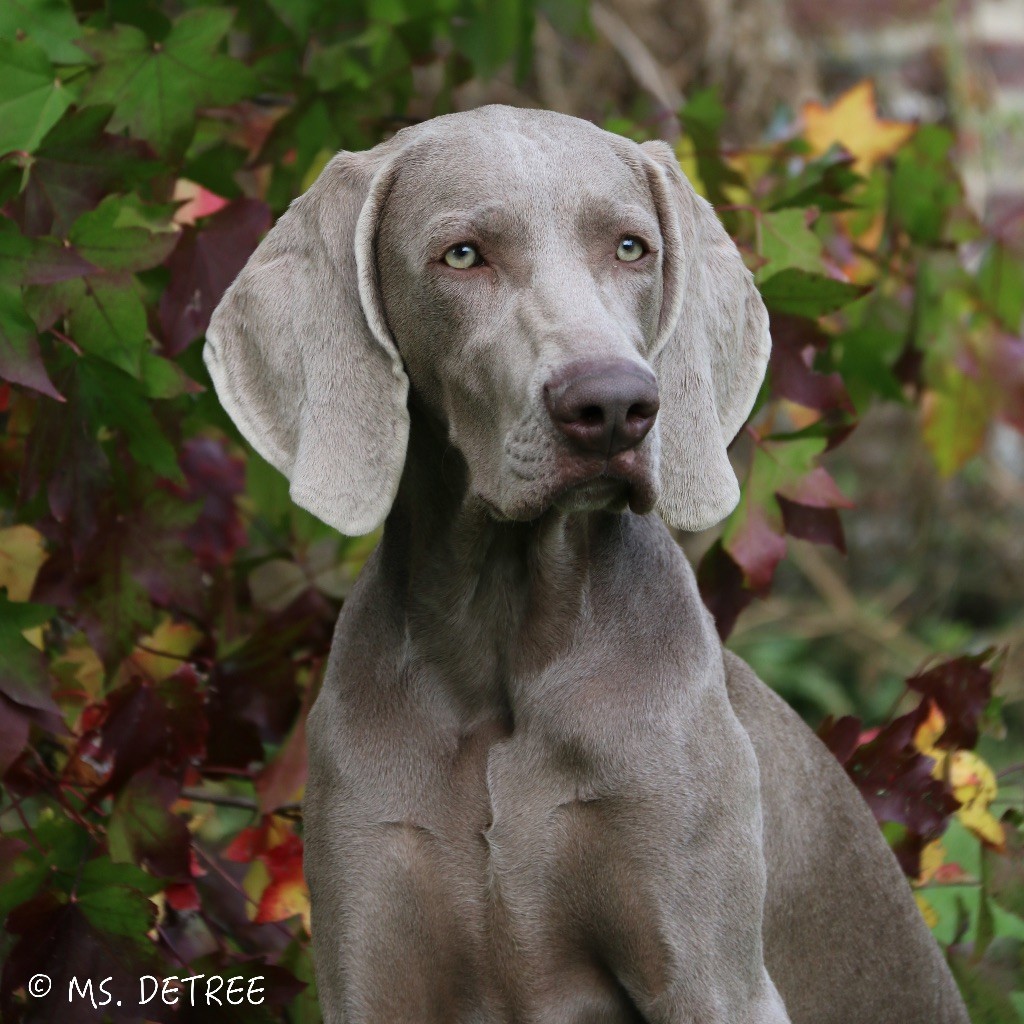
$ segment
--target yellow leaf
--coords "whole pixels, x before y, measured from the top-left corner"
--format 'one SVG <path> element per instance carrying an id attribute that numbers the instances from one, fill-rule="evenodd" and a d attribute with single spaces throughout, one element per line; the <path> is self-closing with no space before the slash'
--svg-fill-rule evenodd
<path id="1" fill-rule="evenodd" d="M 708 198 L 700 176 L 695 147 L 691 139 L 684 136 L 676 146 L 676 156 L 680 166 L 686 176 L 693 186 L 695 191 L 704 198 Z"/>
<path id="2" fill-rule="evenodd" d="M 938 757 L 942 752 L 935 749 L 935 745 L 945 730 L 946 726 L 946 720 L 941 710 L 934 701 L 929 700 L 929 714 L 918 727 L 914 735 L 914 745 L 920 752 L 932 757 Z"/>
<path id="3" fill-rule="evenodd" d="M 997 795 L 998 787 L 994 773 L 984 760 L 970 750 L 956 750 L 949 756 L 947 775 L 954 796 L 963 806 L 955 813 L 963 825 L 984 841 L 1000 849 L 1005 845 L 1005 835 L 1002 824 L 987 810 Z"/>
<path id="4" fill-rule="evenodd" d="M 98 700 L 102 694 L 104 678 L 104 669 L 100 658 L 84 638 L 77 642 L 69 643 L 66 649 L 53 663 L 53 670 L 60 682 L 62 689 L 81 689 L 90 702 Z"/>
<path id="5" fill-rule="evenodd" d="M 934 840 L 923 847 L 920 858 L 920 872 L 916 882 L 922 885 L 933 879 L 937 872 L 944 862 L 946 851 L 940 840 Z"/>
<path id="6" fill-rule="evenodd" d="M 262 860 L 258 859 L 251 862 L 242 882 L 242 887 L 247 897 L 246 906 L 246 912 L 249 920 L 254 920 L 257 914 L 261 898 L 271 881 L 270 871 Z"/>
<path id="7" fill-rule="evenodd" d="M 142 638 L 137 647 L 127 659 L 127 668 L 141 673 L 155 682 L 161 682 L 178 670 L 201 638 L 202 633 L 190 624 L 173 622 L 170 618 L 164 618 L 151 635 Z"/>
<path id="8" fill-rule="evenodd" d="M 43 536 L 29 525 L 20 524 L 0 530 L 0 588 L 6 588 L 9 601 L 28 601 L 39 569 L 47 558 Z"/>
<path id="9" fill-rule="evenodd" d="M 877 116 L 874 86 L 870 80 L 863 80 L 839 97 L 830 107 L 811 101 L 803 107 L 804 135 L 815 156 L 823 155 L 835 142 L 840 144 L 855 158 L 854 169 L 864 175 L 876 164 L 895 153 L 914 133 L 915 125 L 881 119 Z"/>
<path id="10" fill-rule="evenodd" d="M 915 894 L 914 899 L 927 925 L 931 928 L 935 928 L 939 921 L 939 917 L 937 912 L 933 906 L 924 897 L 919 894 Z"/>
<path id="11" fill-rule="evenodd" d="M 972 807 L 960 808 L 956 815 L 964 826 L 979 838 L 997 849 L 1002 850 L 1005 846 L 1005 832 L 1003 826 L 987 809 Z"/>

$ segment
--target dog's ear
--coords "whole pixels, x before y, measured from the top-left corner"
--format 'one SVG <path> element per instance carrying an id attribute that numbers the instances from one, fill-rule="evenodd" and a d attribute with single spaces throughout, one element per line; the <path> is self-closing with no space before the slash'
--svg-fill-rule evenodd
<path id="1" fill-rule="evenodd" d="M 220 400 L 244 436 L 263 457 L 288 477 L 293 500 L 346 535 L 368 534 L 385 519 L 398 488 L 408 440 L 407 377 L 382 313 L 374 254 L 376 230 L 394 172 L 398 144 L 392 140 L 364 153 L 340 153 L 329 163 L 311 188 L 294 202 L 262 242 L 216 308 L 208 331 L 204 357 Z"/>
<path id="2" fill-rule="evenodd" d="M 708 203 L 697 195 L 680 169 L 672 149 L 664 142 L 643 143 L 651 189 L 659 212 L 663 241 L 663 305 L 657 340 L 650 356 L 659 380 L 661 407 L 658 420 L 661 445 L 661 495 L 657 509 L 670 525 L 686 530 L 703 530 L 724 518 L 738 503 L 739 487 L 725 450 L 750 412 L 764 375 L 771 347 L 767 312 L 752 278 L 735 246 Z"/>

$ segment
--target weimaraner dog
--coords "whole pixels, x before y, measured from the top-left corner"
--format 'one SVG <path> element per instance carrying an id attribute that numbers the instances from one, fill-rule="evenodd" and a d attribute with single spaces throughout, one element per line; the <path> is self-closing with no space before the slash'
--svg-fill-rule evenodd
<path id="1" fill-rule="evenodd" d="M 409 127 L 368 152 L 341 152 L 262 242 L 215 312 L 204 356 L 222 403 L 255 449 L 290 478 L 293 500 L 348 535 L 385 528 L 341 614 L 323 687 L 310 716 L 305 838 L 319 995 L 329 1024 L 626 1024 L 950 1024 L 969 1020 L 954 982 L 868 809 L 838 764 L 802 721 L 720 643 L 686 560 L 664 524 L 695 531 L 723 519 L 739 495 L 725 447 L 747 418 L 771 348 L 766 311 L 736 248 L 662 142 L 637 144 L 567 115 L 490 106 Z"/>

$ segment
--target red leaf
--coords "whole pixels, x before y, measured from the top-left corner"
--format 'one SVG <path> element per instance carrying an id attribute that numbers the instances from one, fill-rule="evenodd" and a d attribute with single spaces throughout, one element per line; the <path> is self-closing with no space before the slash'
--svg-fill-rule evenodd
<path id="1" fill-rule="evenodd" d="M 165 891 L 166 900 L 169 906 L 180 912 L 200 910 L 201 905 L 197 889 L 191 881 L 171 884 Z"/>
<path id="2" fill-rule="evenodd" d="M 267 835 L 267 822 L 259 826 L 246 827 L 235 837 L 224 851 L 223 857 L 228 860 L 240 863 L 249 863 L 265 851 Z"/>
<path id="3" fill-rule="evenodd" d="M 235 553 L 246 541 L 246 532 L 235 500 L 245 489 L 245 462 L 240 458 L 230 455 L 225 440 L 196 436 L 185 443 L 179 461 L 187 483 L 185 487 L 167 483 L 164 488 L 179 496 L 187 504 L 203 502 L 198 518 L 184 531 L 183 539 L 204 569 L 209 570 L 230 563 Z"/>
<path id="4" fill-rule="evenodd" d="M 306 734 L 306 721 L 318 688 L 311 683 L 306 689 L 295 725 L 276 757 L 256 777 L 255 784 L 261 812 L 269 814 L 286 804 L 288 800 L 297 796 L 299 790 L 305 783 L 307 775 Z"/>
<path id="5" fill-rule="evenodd" d="M 754 598 L 754 593 L 744 586 L 743 572 L 722 546 L 721 541 L 716 541 L 702 559 L 697 572 L 698 585 L 704 603 L 714 617 L 718 633 L 723 640 L 729 636 L 741 612 Z"/>
<path id="6" fill-rule="evenodd" d="M 993 672 L 983 664 L 992 656 L 990 651 L 979 655 L 958 657 L 908 679 L 907 684 L 911 689 L 928 697 L 938 706 L 946 721 L 946 727 L 937 744 L 942 747 L 964 749 L 973 749 L 979 739 L 978 721 L 986 709 L 992 694 Z"/>
<path id="7" fill-rule="evenodd" d="M 18 291 L 2 289 L 0 293 L 0 377 L 19 385 L 30 388 L 61 402 L 65 401 L 50 379 L 42 359 L 35 327 L 25 311 Z"/>
<path id="8" fill-rule="evenodd" d="M 846 550 L 844 534 L 839 514 L 834 508 L 814 507 L 790 501 L 778 493 L 776 497 L 781 509 L 784 527 L 788 535 L 820 544 L 829 544 L 845 554 Z"/>
<path id="9" fill-rule="evenodd" d="M 791 501 L 817 508 L 851 508 L 855 505 L 841 491 L 832 477 L 824 467 L 817 466 L 794 484 L 781 488 L 779 493 Z"/>
<path id="10" fill-rule="evenodd" d="M 806 407 L 822 411 L 842 410 L 853 414 L 854 408 L 839 373 L 822 374 L 812 369 L 814 352 L 827 344 L 827 337 L 813 320 L 795 316 L 771 314 L 772 349 L 770 360 L 772 392 Z"/>
<path id="11" fill-rule="evenodd" d="M 166 263 L 172 278 L 160 301 L 159 315 L 165 341 L 164 350 L 170 356 L 178 354 L 207 329 L 213 310 L 270 225 L 271 218 L 269 208 L 259 200 L 244 198 L 235 201 L 209 218 L 201 228 L 188 227 Z"/>
<path id="12" fill-rule="evenodd" d="M 907 829 L 907 836 L 894 850 L 904 870 L 911 877 L 918 876 L 920 852 L 924 845 L 942 834 L 950 816 L 959 806 L 947 783 L 932 778 L 933 760 L 919 752 L 914 744 L 914 733 L 929 711 L 925 701 L 917 709 L 896 719 L 881 729 L 873 739 L 857 745 L 851 744 L 851 739 L 861 729 L 857 719 L 826 720 L 819 735 L 841 761 L 879 822 L 896 822 Z"/>
<path id="13" fill-rule="evenodd" d="M 60 120 L 37 147 L 26 169 L 23 191 L 10 205 L 11 214 L 28 235 L 53 235 L 63 238 L 80 214 L 92 209 L 129 174 L 140 175 L 152 153 L 147 143 L 107 133 L 103 130 L 110 117 L 110 108 L 86 108 L 69 114 Z"/>
<path id="14" fill-rule="evenodd" d="M 303 849 L 302 839 L 291 833 L 282 843 L 267 851 L 263 858 L 271 877 L 271 882 L 263 892 L 255 918 L 256 923 L 264 923 L 286 919 L 298 915 L 308 918 L 309 910 L 309 896 L 302 867 Z"/>
<path id="15" fill-rule="evenodd" d="M 730 539 L 726 546 L 732 558 L 743 571 L 748 586 L 756 592 L 766 590 L 770 585 L 778 564 L 785 555 L 786 547 L 785 538 L 773 530 L 762 510 L 750 502 L 745 518 Z"/>

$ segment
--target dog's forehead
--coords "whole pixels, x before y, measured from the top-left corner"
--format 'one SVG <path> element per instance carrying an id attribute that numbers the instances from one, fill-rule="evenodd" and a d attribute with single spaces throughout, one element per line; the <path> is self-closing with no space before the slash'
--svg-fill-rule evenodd
<path id="1" fill-rule="evenodd" d="M 403 196 L 406 209 L 467 209 L 494 202 L 538 210 L 573 210 L 592 202 L 649 204 L 650 192 L 644 175 L 642 154 L 635 144 L 573 117 L 542 112 L 492 107 L 436 119 L 403 150 L 396 188 Z"/>

